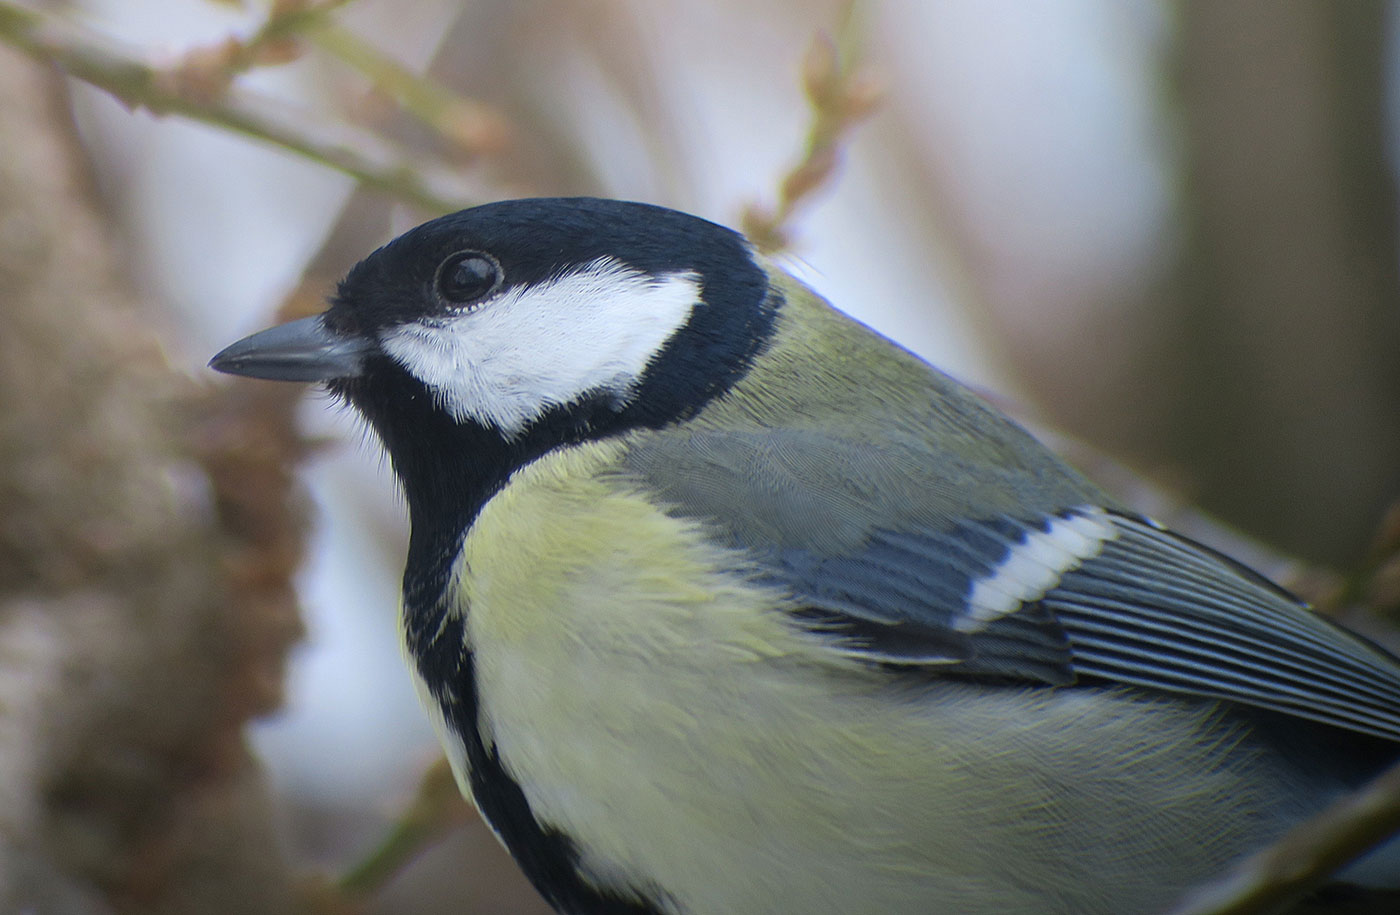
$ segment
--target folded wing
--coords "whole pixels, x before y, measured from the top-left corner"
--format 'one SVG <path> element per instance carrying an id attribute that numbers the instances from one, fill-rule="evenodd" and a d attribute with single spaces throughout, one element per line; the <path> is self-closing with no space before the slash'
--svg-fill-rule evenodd
<path id="1" fill-rule="evenodd" d="M 657 436 L 629 452 L 627 468 L 679 513 L 703 523 L 752 562 L 751 574 L 792 594 L 795 618 L 838 652 L 880 664 L 929 668 L 931 672 L 1065 685 L 1087 678 L 1162 691 L 1225 699 L 1400 742 L 1400 660 L 1309 610 L 1294 597 L 1236 562 L 1131 513 L 1100 504 L 1092 487 L 1009 476 L 991 482 L 1004 497 L 979 515 L 959 488 L 948 486 L 922 448 L 844 441 L 814 431 L 764 430 Z"/>

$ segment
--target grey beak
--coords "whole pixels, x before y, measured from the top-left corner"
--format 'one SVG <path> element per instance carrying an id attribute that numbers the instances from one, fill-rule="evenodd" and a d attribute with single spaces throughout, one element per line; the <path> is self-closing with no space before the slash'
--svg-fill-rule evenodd
<path id="1" fill-rule="evenodd" d="M 321 316 L 314 316 L 270 328 L 233 343 L 214 356 L 208 366 L 220 372 L 271 380 L 313 382 L 358 376 L 362 371 L 365 358 L 378 350 L 372 342 L 356 337 L 342 337 L 327 329 Z"/>

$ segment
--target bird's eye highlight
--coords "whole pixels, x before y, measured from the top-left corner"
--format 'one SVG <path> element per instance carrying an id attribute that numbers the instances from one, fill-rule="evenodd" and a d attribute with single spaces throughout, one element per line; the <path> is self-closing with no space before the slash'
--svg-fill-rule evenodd
<path id="1" fill-rule="evenodd" d="M 499 286 L 502 278 L 502 271 L 497 261 L 489 255 L 478 251 L 464 251 L 452 254 L 442 262 L 438 270 L 435 283 L 438 296 L 447 304 L 453 306 L 469 305 L 485 297 Z"/>

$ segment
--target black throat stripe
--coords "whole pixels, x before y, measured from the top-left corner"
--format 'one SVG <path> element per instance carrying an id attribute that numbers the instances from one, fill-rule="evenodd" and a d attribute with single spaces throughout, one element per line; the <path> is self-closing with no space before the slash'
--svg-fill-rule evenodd
<path id="1" fill-rule="evenodd" d="M 427 579 L 405 580 L 406 603 L 431 600 L 433 607 L 405 607 L 408 620 L 438 621 L 431 630 L 409 629 L 408 643 L 420 674 L 451 731 L 460 738 L 465 748 L 470 787 L 476 804 L 535 888 L 556 910 L 573 915 L 659 915 L 676 909 L 658 904 L 665 896 L 658 891 L 631 886 L 619 891 L 601 889 L 586 880 L 580 870 L 578 846 L 566 833 L 538 821 L 520 785 L 506 769 L 495 746 L 488 746 L 480 730 L 481 712 L 473 658 L 465 643 L 465 617 L 460 613 L 449 613 L 444 604 L 454 551 L 441 553 L 444 558 L 435 571 L 436 587 Z"/>

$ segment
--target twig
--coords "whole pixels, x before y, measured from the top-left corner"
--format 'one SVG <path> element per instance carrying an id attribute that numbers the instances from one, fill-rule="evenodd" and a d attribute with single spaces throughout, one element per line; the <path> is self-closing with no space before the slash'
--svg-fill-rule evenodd
<path id="1" fill-rule="evenodd" d="M 213 44 L 199 47 L 185 54 L 175 69 L 215 94 L 225 91 L 236 77 L 256 67 L 284 64 L 300 57 L 304 51 L 302 37 L 305 32 L 322 22 L 328 21 L 328 14 L 344 4 L 346 0 L 274 0 L 266 18 L 260 27 L 247 40 L 231 36 Z"/>
<path id="2" fill-rule="evenodd" d="M 1363 789 L 1346 796 L 1292 830 L 1272 846 L 1247 859 L 1219 881 L 1196 889 L 1168 915 L 1264 915 L 1285 910 L 1287 906 L 1324 882 L 1329 875 L 1400 831 L 1400 765 L 1395 765 Z"/>
<path id="3" fill-rule="evenodd" d="M 301 57 L 310 42 L 370 80 L 378 91 L 393 99 L 401 108 L 427 125 L 457 151 L 469 155 L 498 152 L 506 145 L 510 132 L 506 120 L 488 106 L 461 95 L 409 69 L 339 24 L 331 14 L 348 0 L 276 0 L 263 23 L 247 40 L 231 37 L 185 54 L 178 68 L 181 76 L 217 92 L 226 89 L 238 75 L 256 67 L 283 64 Z"/>
<path id="4" fill-rule="evenodd" d="M 453 829 L 470 820 L 473 811 L 461 794 L 446 759 L 441 757 L 425 772 L 415 798 L 378 847 L 349 870 L 337 883 L 341 892 L 350 899 L 362 899 L 373 895 L 387 883 L 416 855 Z"/>
<path id="5" fill-rule="evenodd" d="M 441 162 L 423 162 L 424 156 L 411 153 L 371 132 L 300 110 L 234 85 L 214 86 L 191 77 L 189 65 L 168 69 L 152 66 L 112 41 L 56 15 L 0 0 L 0 40 L 34 57 L 57 64 L 66 74 L 106 91 L 132 109 L 146 109 L 159 116 L 173 114 L 226 129 L 270 143 L 345 173 L 366 185 L 433 212 L 449 212 L 480 201 L 489 195 Z"/>
<path id="6" fill-rule="evenodd" d="M 509 143 L 511 130 L 505 118 L 486 105 L 453 92 L 440 84 L 408 70 L 347 29 L 328 19 L 322 19 L 306 36 L 324 50 L 369 78 L 379 90 L 395 100 L 403 109 L 427 125 L 461 152 L 471 155 L 499 152 Z"/>
<path id="7" fill-rule="evenodd" d="M 1393 622 L 1400 618 L 1400 500 L 1389 507 L 1383 515 L 1366 557 L 1347 579 L 1338 597 L 1338 604 L 1361 604 L 1377 615 Z"/>
<path id="8" fill-rule="evenodd" d="M 772 254 L 791 245 L 789 223 L 799 205 L 827 183 L 840 161 L 843 146 L 854 127 L 877 109 L 883 98 L 883 87 L 855 64 L 856 26 L 855 5 L 853 1 L 847 5 L 836 37 L 820 31 L 813 39 L 803 63 L 803 88 L 813 114 L 800 160 L 780 179 L 777 206 L 771 210 L 757 204 L 748 205 L 741 217 L 741 225 L 745 233 L 761 251 Z"/>

